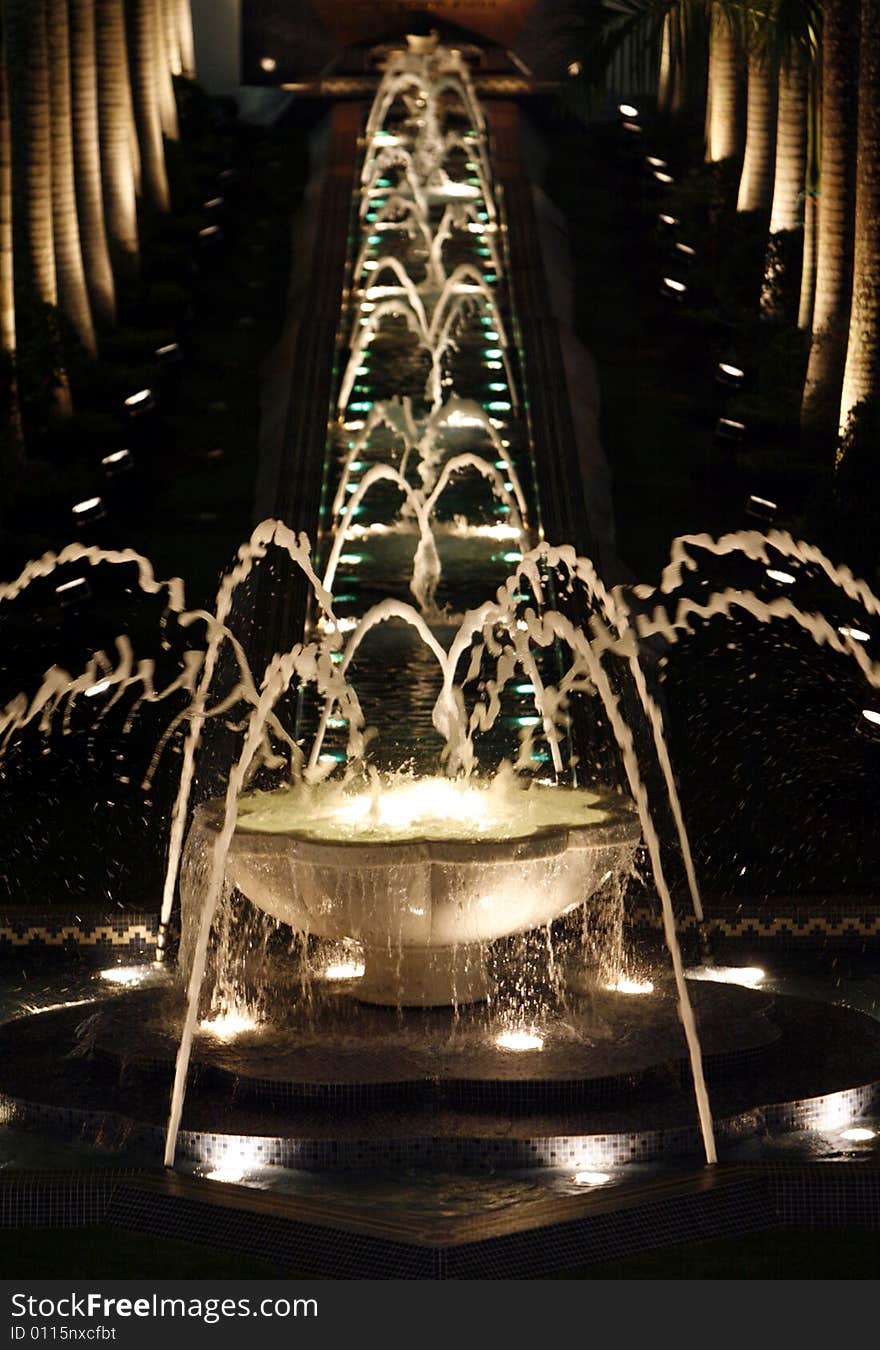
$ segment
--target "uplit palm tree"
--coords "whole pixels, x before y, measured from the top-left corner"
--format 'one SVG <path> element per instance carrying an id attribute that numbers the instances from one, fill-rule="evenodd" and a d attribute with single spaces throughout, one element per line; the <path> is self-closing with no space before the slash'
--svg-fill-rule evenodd
<path id="1" fill-rule="evenodd" d="M 16 273 L 19 290 L 29 290 L 39 301 L 54 306 L 58 302 L 53 233 L 51 172 L 52 168 L 48 54 L 44 5 L 34 0 L 5 0 L 7 47 L 7 67 L 12 134 L 12 160 Z"/>
<path id="2" fill-rule="evenodd" d="M 745 149 L 737 200 L 737 212 L 769 211 L 773 192 L 773 170 L 775 154 L 777 89 L 776 75 L 760 35 L 752 33 L 748 54 L 747 118 Z"/>
<path id="3" fill-rule="evenodd" d="M 93 315 L 100 324 L 113 324 L 116 314 L 115 287 L 108 246 L 103 203 L 98 111 L 98 92 L 95 33 L 95 0 L 70 0 L 71 87 L 76 187 L 83 257 Z"/>
<path id="4" fill-rule="evenodd" d="M 15 459 L 19 458 L 23 447 L 22 430 L 15 371 L 16 335 L 14 292 L 14 263 L 12 229 L 12 197 L 11 142 L 5 51 L 5 22 L 2 0 L 0 0 L 0 349 L 7 364 L 3 377 L 4 391 L 7 401 L 6 425 L 2 430 L 6 440 L 7 450 L 11 449 Z"/>
<path id="5" fill-rule="evenodd" d="M 707 91 L 709 36 L 709 8 L 707 0 L 666 0 L 662 17 L 658 82 L 658 110 L 676 118 L 687 108 L 705 100 Z"/>
<path id="6" fill-rule="evenodd" d="M 858 0 L 825 0 L 823 34 L 821 159 L 821 179 L 818 206 L 817 269 L 811 347 L 801 413 L 802 432 L 810 439 L 833 439 L 837 432 L 849 323 L 853 265 L 857 98 Z"/>
<path id="7" fill-rule="evenodd" d="M 804 222 L 800 298 L 798 312 L 798 327 L 805 331 L 812 331 L 818 240 L 818 198 L 820 174 L 821 114 L 821 73 L 814 62 L 809 73 L 807 119 L 807 144 L 804 192 Z"/>
<path id="8" fill-rule="evenodd" d="M 52 135 L 46 14 L 42 0 L 5 0 L 7 71 L 10 110 L 12 161 L 13 245 L 15 261 L 16 315 L 20 314 L 19 300 L 55 309 L 58 299 L 53 227 L 52 174 Z M 64 372 L 58 368 L 53 374 L 52 400 L 56 415 L 68 416 L 72 408 L 68 383 Z"/>
<path id="9" fill-rule="evenodd" d="M 135 179 L 131 143 L 133 123 L 123 0 L 95 0 L 96 39 L 99 109 L 99 128 L 102 184 L 107 232 L 113 251 L 114 266 L 137 262 L 139 247 Z"/>
<path id="10" fill-rule="evenodd" d="M 880 0 L 862 0 L 858 94 L 859 99 L 853 283 L 851 313 L 839 421 L 840 432 L 845 433 L 854 409 L 865 400 L 880 398 Z"/>
<path id="11" fill-rule="evenodd" d="M 808 194 L 807 173 L 811 125 L 816 113 L 810 98 L 816 93 L 815 74 L 818 60 L 822 10 L 818 0 L 770 0 L 765 36 L 767 55 L 779 72 L 776 151 L 772 202 L 761 306 L 766 315 L 782 314 L 789 282 L 796 273 L 795 259 L 800 251 L 808 270 L 814 267 L 815 198 L 811 205 L 811 220 L 804 221 Z M 818 166 L 812 161 L 809 187 L 812 192 Z M 803 224 L 805 233 L 798 238 Z"/>
<path id="12" fill-rule="evenodd" d="M 719 162 L 738 155 L 741 148 L 740 121 L 740 79 L 741 57 L 736 28 L 728 5 L 722 0 L 710 0 L 710 28 L 706 122 L 706 161 Z"/>
<path id="13" fill-rule="evenodd" d="M 181 67 L 181 74 L 190 79 L 194 79 L 196 75 L 196 70 L 194 40 L 191 7 L 191 0 L 172 0 L 176 15 Z"/>
<path id="14" fill-rule="evenodd" d="M 159 99 L 158 60 L 158 13 L 155 0 L 132 0 L 127 8 L 133 100 L 140 148 L 143 194 L 150 209 L 163 214 L 170 210 L 170 195 L 165 163 L 163 135 Z"/>
<path id="15" fill-rule="evenodd" d="M 153 0 L 155 11 L 154 27 L 156 50 L 156 75 L 158 86 L 159 108 L 163 134 L 170 139 L 177 140 L 179 136 L 177 109 L 172 77 L 171 54 L 169 49 L 164 0 Z"/>
<path id="16" fill-rule="evenodd" d="M 52 161 L 51 176 L 54 243 L 60 307 L 86 351 L 94 355 L 97 349 L 83 262 L 76 197 L 71 118 L 71 74 L 67 0 L 45 0 L 49 59 Z"/>
<path id="17" fill-rule="evenodd" d="M 166 51 L 170 71 L 173 76 L 179 76 L 183 73 L 182 68 L 180 46 L 180 34 L 178 26 L 177 0 L 160 0 Z"/>

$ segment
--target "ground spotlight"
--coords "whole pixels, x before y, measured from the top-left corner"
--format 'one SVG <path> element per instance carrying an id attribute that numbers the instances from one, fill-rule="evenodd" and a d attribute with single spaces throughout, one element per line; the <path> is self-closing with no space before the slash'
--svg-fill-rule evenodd
<path id="1" fill-rule="evenodd" d="M 660 286 L 661 294 L 664 298 L 678 302 L 681 302 L 684 298 L 688 289 L 686 283 L 671 277 L 663 277 Z"/>
<path id="2" fill-rule="evenodd" d="M 95 496 L 78 502 L 71 508 L 76 524 L 81 527 L 101 520 L 106 517 L 106 507 L 101 497 Z"/>
<path id="3" fill-rule="evenodd" d="M 721 417 L 716 424 L 714 434 L 716 441 L 727 444 L 741 444 L 745 438 L 746 426 L 743 422 L 733 418 Z"/>
<path id="4" fill-rule="evenodd" d="M 767 498 L 752 494 L 748 497 L 745 510 L 746 514 L 767 524 L 772 523 L 775 519 L 779 509 L 777 503 Z"/>
<path id="5" fill-rule="evenodd" d="M 121 449 L 101 458 L 101 463 L 107 476 L 112 477 L 131 470 L 134 462 L 133 457 L 128 449 Z"/>

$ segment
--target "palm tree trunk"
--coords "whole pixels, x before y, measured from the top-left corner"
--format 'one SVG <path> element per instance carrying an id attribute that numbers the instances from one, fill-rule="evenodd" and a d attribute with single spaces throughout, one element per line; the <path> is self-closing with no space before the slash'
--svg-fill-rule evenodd
<path id="1" fill-rule="evenodd" d="M 770 226 L 770 233 L 799 229 L 802 219 L 801 206 L 806 172 L 807 144 L 808 71 L 803 57 L 795 54 L 789 64 L 780 71 L 779 87 L 776 156 Z"/>
<path id="2" fill-rule="evenodd" d="M 196 71 L 193 29 L 191 7 L 191 0 L 173 0 L 176 14 L 182 74 L 189 79 L 195 79 Z"/>
<path id="3" fill-rule="evenodd" d="M 801 228 L 807 155 L 808 72 L 805 59 L 796 52 L 788 63 L 780 70 L 774 181 L 761 307 L 766 316 L 782 316 L 796 263 L 798 239 L 795 232 Z"/>
<path id="4" fill-rule="evenodd" d="M 685 47 L 685 28 L 679 13 L 670 14 L 672 46 L 672 84 L 670 100 L 670 112 L 676 118 L 683 112 L 686 101 L 685 73 L 687 58 Z"/>
<path id="5" fill-rule="evenodd" d="M 15 259 L 16 313 L 21 313 L 20 302 L 24 297 L 55 309 L 59 304 L 53 230 L 52 157 L 52 128 L 46 14 L 43 0 L 4 0 L 8 57 L 7 72 L 11 129 L 13 222 L 13 246 Z M 53 371 L 50 398 L 55 416 L 68 417 L 73 409 L 67 377 L 59 361 Z M 46 319 L 41 315 L 34 318 L 41 339 L 46 338 Z"/>
<path id="6" fill-rule="evenodd" d="M 837 433 L 849 322 L 853 264 L 857 94 L 856 68 L 858 23 L 857 0 L 826 0 L 824 11 L 822 97 L 821 178 L 818 212 L 817 270 L 811 347 L 801 412 L 802 433 L 812 440 L 831 440 Z"/>
<path id="7" fill-rule="evenodd" d="M 156 20 L 157 14 L 154 0 L 131 0 L 128 10 L 130 47 L 132 58 L 132 89 L 140 149 L 144 198 L 152 211 L 167 213 L 170 208 L 170 196 L 165 163 L 162 128 L 159 104 Z"/>
<path id="8" fill-rule="evenodd" d="M 770 210 L 773 187 L 773 170 L 776 134 L 776 80 L 768 62 L 759 55 L 751 51 L 748 61 L 747 126 L 745 152 L 740 181 L 737 205 L 738 212 Z"/>
<path id="9" fill-rule="evenodd" d="M 131 97 L 124 19 L 123 0 L 96 0 L 96 51 L 98 72 L 99 122 L 102 180 L 107 232 L 115 253 L 114 262 L 136 264 L 139 251 L 135 180 L 131 156 L 130 133 L 132 128 Z"/>
<path id="10" fill-rule="evenodd" d="M 858 92 L 859 97 L 853 279 L 851 314 L 839 420 L 840 434 L 846 430 L 852 411 L 862 400 L 880 398 L 880 0 L 862 0 Z"/>
<path id="11" fill-rule="evenodd" d="M 9 97 L 12 116 L 12 150 L 14 247 L 19 291 L 29 292 L 45 304 L 57 306 L 57 287 L 53 235 L 51 174 L 52 168 L 48 56 L 46 38 L 45 12 L 42 4 L 33 0 L 4 0 L 7 23 Z"/>
<path id="12" fill-rule="evenodd" d="M 74 330 L 81 345 L 92 355 L 96 355 L 97 347 L 84 269 L 76 197 L 72 129 L 70 49 L 67 0 L 47 0 L 47 31 L 49 54 L 52 133 L 52 196 L 55 256 L 61 309 Z"/>
<path id="13" fill-rule="evenodd" d="M 738 56 L 735 36 L 728 18 L 717 2 L 712 8 L 710 37 L 709 72 L 706 124 L 706 160 L 716 162 L 735 156 L 740 150 Z"/>
<path id="14" fill-rule="evenodd" d="M 803 257 L 798 318 L 798 327 L 805 331 L 812 329 L 814 307 L 818 233 L 818 208 L 816 192 L 807 192 L 805 196 Z"/>
<path id="15" fill-rule="evenodd" d="M 84 265 L 93 314 L 98 322 L 112 325 L 116 316 L 115 286 L 108 248 L 102 192 L 101 158 L 98 125 L 98 94 L 95 33 L 95 0 L 70 0 L 70 31 L 73 119 L 76 184 Z"/>
<path id="16" fill-rule="evenodd" d="M 11 139 L 6 69 L 5 40 L 3 6 L 0 2 L 0 348 L 6 355 L 8 367 L 4 374 L 3 382 L 7 405 L 5 433 L 8 458 L 15 464 L 21 460 L 24 450 L 22 425 L 15 370 L 16 336 L 14 289 L 14 262 L 12 232 L 12 186 Z"/>
<path id="17" fill-rule="evenodd" d="M 179 134 L 176 103 L 171 72 L 171 60 L 167 40 L 163 0 L 153 0 L 155 11 L 154 27 L 156 48 L 156 68 L 160 115 L 163 135 L 172 140 L 179 140 Z"/>
<path id="18" fill-rule="evenodd" d="M 160 0 L 166 49 L 170 71 L 173 76 L 178 76 L 182 74 L 182 69 L 180 47 L 180 37 L 177 23 L 176 0 Z"/>
<path id="19" fill-rule="evenodd" d="M 671 42 L 671 15 L 668 11 L 663 18 L 658 81 L 658 89 L 657 102 L 658 111 L 667 114 L 671 111 L 674 83 L 672 43 Z"/>

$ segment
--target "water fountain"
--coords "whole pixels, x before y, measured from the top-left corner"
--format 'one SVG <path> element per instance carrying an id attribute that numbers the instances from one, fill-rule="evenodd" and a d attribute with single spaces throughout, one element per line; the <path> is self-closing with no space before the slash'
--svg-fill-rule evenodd
<path id="1" fill-rule="evenodd" d="M 778 533 L 680 542 L 658 589 L 606 590 L 589 561 L 544 539 L 539 486 L 525 414 L 527 379 L 515 342 L 503 204 L 492 183 L 488 132 L 464 61 L 424 42 L 391 57 L 366 124 L 346 301 L 339 325 L 340 376 L 326 458 L 323 528 L 316 547 L 278 521 L 264 521 L 241 549 L 210 614 L 189 612 L 178 583 L 163 587 L 138 555 L 74 546 L 30 565 L 0 599 L 71 568 L 136 567 L 142 592 L 163 594 L 168 634 L 205 631 L 200 649 L 186 648 L 170 678 L 119 639 L 115 660 L 99 650 L 79 674 L 55 669 L 37 693 L 10 702 L 0 719 L 2 746 L 31 723 L 70 718 L 82 698 L 126 708 L 130 726 L 144 706 L 171 708 L 146 777 L 172 746 L 182 753 L 162 908 L 163 944 L 180 886 L 182 991 L 166 981 L 118 1000 L 88 1029 L 89 1045 L 124 1068 L 176 1061 L 165 1162 L 220 1138 L 200 1097 L 183 1128 L 189 1065 L 243 1097 L 366 1102 L 403 1087 L 415 1100 L 500 1101 L 514 1114 L 527 1102 L 586 1102 L 650 1084 L 683 1036 L 704 1157 L 714 1163 L 717 1149 L 704 1060 L 718 1073 L 743 1049 L 764 1052 L 775 1039 L 753 994 L 686 982 L 671 889 L 646 784 L 649 775 L 664 785 L 696 919 L 703 909 L 660 712 L 641 664 L 645 640 L 673 642 L 692 619 L 747 607 L 758 619 L 789 619 L 857 664 L 876 688 L 880 673 L 859 642 L 782 596 L 767 602 L 736 588 L 674 599 L 693 547 L 767 560 L 769 550 L 821 566 L 856 606 L 880 613 L 870 591 L 814 551 Z M 310 598 L 301 641 L 252 670 L 239 629 L 254 577 L 279 554 L 305 582 Z M 622 945 L 622 890 L 641 840 L 651 863 L 668 955 L 668 971 L 630 971 Z M 599 708 L 629 795 L 586 773 L 579 736 Z M 271 1119 L 272 1157 L 301 1158 L 301 1134 Z M 646 1108 L 651 1135 L 681 1118 L 658 1095 Z M 722 1137 L 735 1137 L 749 1095 L 727 1097 Z M 556 1132 L 583 1136 L 583 1115 L 561 1116 Z M 631 708 L 646 729 L 637 745 Z M 421 1147 L 422 1117 L 409 1132 Z M 694 1148 L 693 1126 L 677 1146 Z"/>

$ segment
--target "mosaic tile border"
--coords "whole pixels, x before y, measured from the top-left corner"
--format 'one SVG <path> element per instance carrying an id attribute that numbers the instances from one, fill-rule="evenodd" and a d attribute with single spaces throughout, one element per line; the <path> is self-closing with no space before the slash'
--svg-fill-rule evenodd
<path id="1" fill-rule="evenodd" d="M 629 1162 L 646 1162 L 669 1157 L 701 1156 L 702 1142 L 698 1124 L 686 1126 L 609 1134 L 548 1135 L 535 1137 L 453 1136 L 369 1137 L 346 1139 L 231 1134 L 181 1130 L 177 1141 L 181 1157 L 215 1168 L 233 1156 L 253 1167 L 277 1166 L 312 1171 L 433 1167 L 467 1172 L 492 1167 L 510 1168 L 619 1166 Z M 68 1137 L 95 1142 L 109 1150 L 142 1145 L 161 1157 L 165 1129 L 114 1112 L 55 1106 L 0 1094 L 0 1123 L 60 1131 Z M 736 1142 L 771 1128 L 778 1131 L 837 1128 L 869 1111 L 880 1098 L 880 1080 L 826 1095 L 761 1106 L 714 1122 L 719 1143 Z"/>
<path id="2" fill-rule="evenodd" d="M 709 934 L 725 938 L 740 938 L 782 940 L 790 939 L 826 941 L 830 939 L 880 939 L 880 907 L 861 902 L 848 909 L 837 902 L 827 913 L 820 913 L 801 905 L 781 913 L 765 907 L 751 910 L 745 909 L 727 915 L 707 913 L 703 927 Z M 626 919 L 629 925 L 662 931 L 662 915 L 658 904 L 657 908 L 639 905 L 627 911 Z M 696 933 L 700 927 L 694 914 L 678 916 L 677 925 L 680 932 Z"/>
<path id="3" fill-rule="evenodd" d="M 64 948 L 69 946 L 103 948 L 126 948 L 133 952 L 152 951 L 158 945 L 159 915 L 139 911 L 112 913 L 97 911 L 75 915 L 25 911 L 0 912 L 0 955 L 6 950 L 28 948 Z"/>
<path id="4" fill-rule="evenodd" d="M 734 939 L 826 941 L 830 939 L 880 940 L 880 904 L 863 900 L 849 903 L 831 899 L 810 907 L 795 903 L 749 908 L 746 904 L 737 906 L 735 911 L 708 913 L 703 927 L 710 935 Z M 133 951 L 153 951 L 158 944 L 159 914 L 143 912 L 110 913 L 103 911 L 73 915 L 22 910 L 0 912 L 0 955 L 6 950 L 28 948 L 98 947 L 127 948 Z M 662 915 L 658 906 L 637 905 L 626 912 L 628 925 L 662 931 Z M 679 932 L 695 933 L 699 926 L 693 913 L 678 917 Z M 816 911 L 821 903 L 824 913 Z"/>
<path id="5" fill-rule="evenodd" d="M 616 1196 L 606 1193 L 600 1205 L 585 1201 L 558 1213 L 546 1206 L 523 1225 L 524 1209 L 510 1211 L 511 1230 L 499 1232 L 499 1217 L 478 1215 L 417 1231 L 395 1222 L 393 1236 L 366 1231 L 358 1216 L 327 1215 L 320 1224 L 295 1203 L 263 1202 L 256 1194 L 189 1180 L 183 1186 L 149 1171 L 125 1170 L 77 1174 L 28 1173 L 0 1179 L 0 1229 L 82 1228 L 97 1224 L 259 1257 L 292 1271 L 332 1278 L 485 1279 L 534 1278 L 678 1244 L 746 1235 L 772 1229 L 880 1229 L 880 1168 L 840 1162 L 726 1165 L 678 1178 L 673 1185 L 646 1185 L 639 1193 L 627 1186 Z"/>

